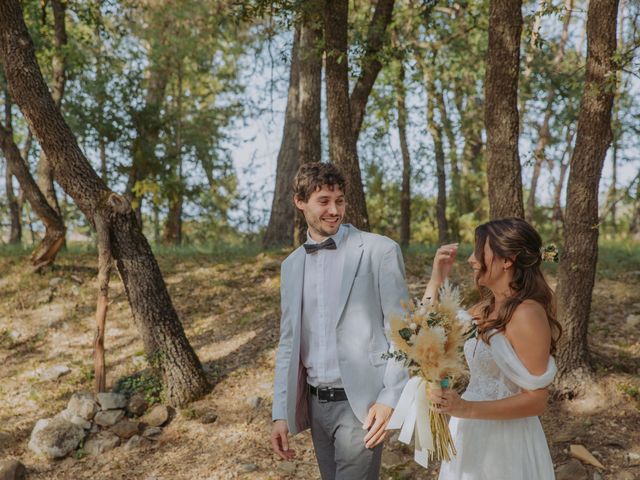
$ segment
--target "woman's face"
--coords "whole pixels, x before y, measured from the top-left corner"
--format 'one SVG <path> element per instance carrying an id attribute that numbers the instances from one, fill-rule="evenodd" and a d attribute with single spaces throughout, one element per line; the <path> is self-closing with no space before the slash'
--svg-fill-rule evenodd
<path id="1" fill-rule="evenodd" d="M 486 266 L 486 270 L 483 273 L 481 261 L 476 258 L 475 251 L 468 257 L 468 262 L 474 272 L 475 279 L 478 285 L 490 288 L 494 285 L 498 278 L 503 272 L 500 266 L 498 259 L 494 254 L 490 247 L 488 237 L 484 244 L 484 262 Z"/>

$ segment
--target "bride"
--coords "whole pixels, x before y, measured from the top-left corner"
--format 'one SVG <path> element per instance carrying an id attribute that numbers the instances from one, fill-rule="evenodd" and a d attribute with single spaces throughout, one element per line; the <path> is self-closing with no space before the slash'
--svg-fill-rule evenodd
<path id="1" fill-rule="evenodd" d="M 476 284 L 484 293 L 484 299 L 468 311 L 477 325 L 477 335 L 465 343 L 464 352 L 470 371 L 470 381 L 462 397 L 452 389 L 432 390 L 430 396 L 436 411 L 451 415 L 450 428 L 457 454 L 451 462 L 442 462 L 439 480 L 546 480 L 555 478 L 551 457 L 538 415 L 543 414 L 548 398 L 547 386 L 553 381 L 556 369 L 552 355 L 561 330 L 555 315 L 554 294 L 546 282 L 540 269 L 542 259 L 540 235 L 524 220 L 508 218 L 488 222 L 475 229 L 475 248 L 468 260 L 473 270 Z M 426 289 L 424 301 L 437 301 L 437 291 L 449 274 L 456 254 L 457 244 L 441 246 L 435 255 L 432 277 Z"/>

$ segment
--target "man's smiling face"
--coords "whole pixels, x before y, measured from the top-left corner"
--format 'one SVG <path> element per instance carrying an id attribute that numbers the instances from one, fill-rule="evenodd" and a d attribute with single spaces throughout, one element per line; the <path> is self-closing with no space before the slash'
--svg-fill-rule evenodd
<path id="1" fill-rule="evenodd" d="M 345 195 L 337 185 L 332 187 L 323 185 L 321 189 L 314 191 L 306 202 L 295 197 L 295 206 L 302 211 L 308 225 L 311 237 L 317 241 L 321 241 L 328 237 L 336 234 L 344 217 L 346 204 L 345 199 Z"/>

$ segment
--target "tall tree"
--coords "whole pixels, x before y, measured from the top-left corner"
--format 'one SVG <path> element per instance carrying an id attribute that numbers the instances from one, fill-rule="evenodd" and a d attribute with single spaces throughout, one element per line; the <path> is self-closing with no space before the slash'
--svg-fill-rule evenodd
<path id="1" fill-rule="evenodd" d="M 327 0 L 325 4 L 324 21 L 325 44 L 326 48 L 325 72 L 327 107 L 327 115 L 329 126 L 329 152 L 331 161 L 341 168 L 346 179 L 347 185 L 346 200 L 347 204 L 346 213 L 347 221 L 362 229 L 369 230 L 369 223 L 354 133 L 349 100 L 348 23 L 348 0 Z"/>
<path id="2" fill-rule="evenodd" d="M 322 1 L 307 1 L 302 16 L 300 37 L 299 62 L 299 154 L 299 164 L 311 162 L 319 162 L 321 158 L 321 88 L 322 66 Z M 307 227 L 306 222 L 300 211 L 296 211 L 295 218 L 294 244 L 304 243 Z"/>
<path id="3" fill-rule="evenodd" d="M 322 36 L 322 1 L 315 0 L 307 2 L 302 6 L 292 48 L 288 96 L 282 142 L 277 161 L 276 182 L 269 221 L 263 240 L 264 247 L 286 246 L 304 242 L 307 228 L 303 215 L 294 208 L 292 198 L 293 193 L 292 186 L 295 173 L 301 164 L 321 161 L 321 130 L 320 126 L 321 110 Z"/>
<path id="4" fill-rule="evenodd" d="M 79 147 L 73 134 L 57 108 L 45 83 L 35 57 L 33 45 L 24 21 L 20 3 L 16 0 L 8 0 L 0 3 L 0 59 L 4 66 L 10 93 L 24 115 L 52 165 L 55 179 L 66 193 L 71 197 L 92 224 L 101 225 L 109 240 L 112 255 L 121 277 L 132 309 L 133 317 L 142 337 L 146 351 L 162 374 L 168 403 L 175 405 L 182 405 L 204 394 L 209 387 L 200 362 L 188 341 L 168 293 L 157 262 L 128 202 L 122 197 L 110 191 L 93 169 Z"/>
<path id="5" fill-rule="evenodd" d="M 489 25 L 489 41 L 485 80 L 485 95 L 484 116 L 487 134 L 487 172 L 489 191 L 490 217 L 495 218 L 511 216 L 524 217 L 521 169 L 518 149 L 519 123 L 517 100 L 522 23 L 521 0 L 490 0 Z"/>
<path id="6" fill-rule="evenodd" d="M 0 125 L 0 147 L 6 160 L 7 182 L 8 188 L 12 188 L 11 181 L 11 176 L 15 176 L 21 186 L 21 193 L 28 201 L 31 207 L 45 226 L 45 233 L 41 241 L 32 253 L 31 261 L 36 270 L 53 263 L 64 242 L 65 234 L 65 227 L 61 216 L 49 204 L 30 173 L 28 164 L 14 141 L 12 125 L 11 104 L 11 98 L 7 89 L 5 93 L 5 125 Z M 21 208 L 19 204 L 14 207 L 20 212 Z"/>
<path id="7" fill-rule="evenodd" d="M 427 89 L 427 127 L 430 134 L 433 139 L 434 147 L 434 154 L 436 166 L 437 188 L 436 211 L 436 217 L 438 228 L 438 240 L 439 244 L 446 244 L 449 240 L 449 231 L 446 213 L 446 206 L 447 202 L 446 193 L 446 181 L 445 158 L 443 143 L 443 129 L 435 114 L 436 110 L 438 93 L 436 84 L 433 76 L 433 72 L 425 69 L 425 81 Z"/>
<path id="8" fill-rule="evenodd" d="M 52 65 L 53 79 L 51 87 L 52 95 L 55 105 L 60 109 L 64 95 L 66 80 L 66 71 L 67 65 L 65 51 L 67 45 L 66 16 L 66 12 L 67 2 L 60 0 L 51 0 L 51 4 L 53 12 L 54 26 L 54 46 L 52 60 Z M 38 186 L 45 196 L 50 206 L 61 216 L 61 210 L 57 197 L 54 184 L 54 177 L 51 166 L 46 157 L 45 153 L 41 152 L 40 158 L 37 167 L 37 178 Z"/>
<path id="9" fill-rule="evenodd" d="M 398 134 L 400 142 L 402 158 L 402 178 L 400 202 L 400 245 L 407 246 L 410 241 L 411 207 L 411 160 L 407 138 L 407 115 L 406 98 L 405 75 L 404 58 L 401 58 L 399 63 L 398 76 L 396 82 L 397 109 L 398 117 Z"/>
<path id="10" fill-rule="evenodd" d="M 10 217 L 10 229 L 9 244 L 20 244 L 22 239 L 21 208 L 18 199 L 15 195 L 13 188 L 13 175 L 8 160 L 5 166 L 5 188 Z M 12 128 L 12 123 L 11 100 L 7 89 L 5 88 L 4 102 L 5 114 L 5 124 L 9 130 Z"/>
<path id="11" fill-rule="evenodd" d="M 357 142 L 362 125 L 369 96 L 379 73 L 383 65 L 379 55 L 384 47 L 387 27 L 391 22 L 395 0 L 378 0 L 372 17 L 368 27 L 365 48 L 365 52 L 360 65 L 361 73 L 356 82 L 350 97 L 350 109 L 352 126 L 356 143 Z"/>
<path id="12" fill-rule="evenodd" d="M 605 156 L 612 139 L 611 124 L 611 115 L 615 89 L 615 65 L 616 33 L 618 0 L 590 0 L 587 17 L 587 55 L 585 84 L 580 106 L 575 147 L 570 165 L 564 233 L 564 249 L 559 269 L 558 295 L 559 305 L 558 316 L 564 330 L 557 355 L 561 384 L 571 389 L 579 387 L 589 371 L 589 358 L 587 338 L 588 326 L 598 253 L 598 189 Z"/>
<path id="13" fill-rule="evenodd" d="M 283 134 L 277 160 L 275 188 L 269 221 L 263 240 L 263 246 L 267 248 L 279 246 L 288 246 L 293 244 L 295 209 L 292 196 L 292 182 L 298 168 L 299 144 L 299 94 L 300 74 L 299 57 L 300 29 L 296 27 L 291 52 L 291 58 L 288 93 Z"/>

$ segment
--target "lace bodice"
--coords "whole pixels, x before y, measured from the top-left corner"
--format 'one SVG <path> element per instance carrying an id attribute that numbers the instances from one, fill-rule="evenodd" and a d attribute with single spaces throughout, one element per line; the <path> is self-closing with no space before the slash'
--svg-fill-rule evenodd
<path id="1" fill-rule="evenodd" d="M 461 396 L 466 400 L 476 401 L 487 400 L 497 400 L 515 395 L 521 391 L 517 385 L 505 376 L 494 359 L 490 347 L 485 342 L 478 338 L 471 338 L 464 343 L 464 353 L 470 372 L 470 377 L 469 384 L 465 393 Z"/>

